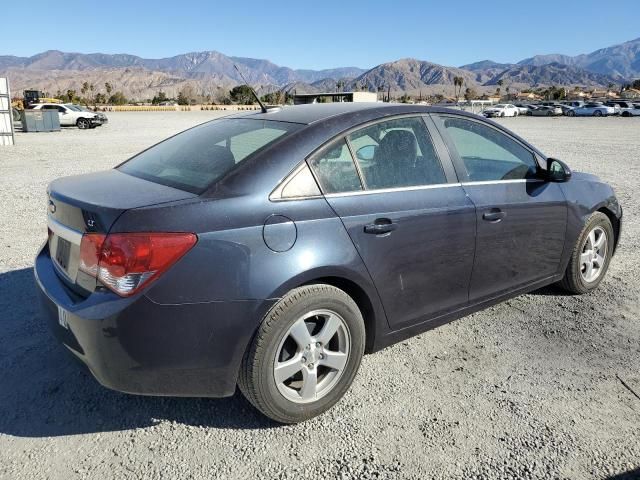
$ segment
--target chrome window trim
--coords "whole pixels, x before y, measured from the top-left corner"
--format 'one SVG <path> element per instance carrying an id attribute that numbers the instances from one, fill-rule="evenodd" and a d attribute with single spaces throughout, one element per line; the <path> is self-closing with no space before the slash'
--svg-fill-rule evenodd
<path id="1" fill-rule="evenodd" d="M 544 180 L 538 179 L 511 179 L 509 180 L 475 181 L 476 182 L 462 182 L 439 184 L 414 186 L 385 189 L 381 189 L 361 191 L 324 194 L 324 198 L 334 198 L 350 196 L 366 195 L 382 193 L 391 193 L 407 191 L 422 190 L 453 187 L 476 186 L 502 184 L 525 183 L 544 183 Z"/>
<path id="2" fill-rule="evenodd" d="M 325 198 L 335 198 L 349 196 L 367 195 L 383 193 L 392 193 L 408 191 L 424 190 L 441 188 L 460 187 L 462 183 L 441 183 L 443 184 L 422 185 L 392 188 L 367 190 L 347 192 L 324 194 Z"/>
<path id="3" fill-rule="evenodd" d="M 64 239 L 75 245 L 80 246 L 83 234 L 83 233 L 76 230 L 70 228 L 57 221 L 50 216 L 48 216 L 47 223 L 50 230 L 59 237 Z"/>
<path id="4" fill-rule="evenodd" d="M 509 179 L 507 180 L 495 180 L 479 181 L 475 181 L 461 182 L 461 185 L 463 186 L 484 185 L 502 184 L 517 183 L 530 183 L 545 182 L 541 179 Z"/>

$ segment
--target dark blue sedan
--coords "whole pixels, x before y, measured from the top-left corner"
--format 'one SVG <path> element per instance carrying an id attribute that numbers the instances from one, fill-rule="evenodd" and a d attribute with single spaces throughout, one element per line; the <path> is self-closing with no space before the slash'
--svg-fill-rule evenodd
<path id="1" fill-rule="evenodd" d="M 549 158 L 521 138 L 493 122 L 464 112 L 413 105 L 335 103 L 292 107 L 238 115 L 205 123 L 161 142 L 110 171 L 59 179 L 49 184 L 48 238 L 34 264 L 45 317 L 61 342 L 90 369 L 99 382 L 110 388 L 135 394 L 220 397 L 233 395 L 237 386 L 257 409 L 281 423 L 299 422 L 324 412 L 345 395 L 365 354 L 512 297 L 555 282 L 575 294 L 590 292 L 602 281 L 620 237 L 622 210 L 611 188 L 593 175 L 572 172 L 562 161 Z"/>

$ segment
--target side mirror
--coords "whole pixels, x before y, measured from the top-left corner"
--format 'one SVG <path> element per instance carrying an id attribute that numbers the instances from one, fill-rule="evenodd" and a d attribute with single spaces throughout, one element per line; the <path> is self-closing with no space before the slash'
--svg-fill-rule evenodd
<path id="1" fill-rule="evenodd" d="M 560 160 L 553 158 L 547 158 L 547 169 L 546 176 L 548 181 L 555 182 L 564 182 L 568 181 L 571 177 L 572 173 L 570 168 L 565 163 Z"/>

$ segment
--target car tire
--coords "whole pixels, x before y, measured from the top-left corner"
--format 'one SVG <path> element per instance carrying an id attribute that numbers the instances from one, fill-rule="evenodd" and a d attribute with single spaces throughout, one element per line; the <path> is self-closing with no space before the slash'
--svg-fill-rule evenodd
<path id="1" fill-rule="evenodd" d="M 501 112 L 500 117 L 503 117 L 501 118 L 505 117 L 505 112 Z"/>
<path id="2" fill-rule="evenodd" d="M 519 116 L 519 112 L 514 112 L 514 117 L 518 117 Z"/>
<path id="3" fill-rule="evenodd" d="M 313 284 L 291 290 L 268 312 L 247 350 L 243 359 L 238 381 L 239 388 L 250 403 L 266 416 L 278 422 L 288 424 L 301 422 L 322 414 L 339 401 L 349 388 L 359 368 L 365 347 L 365 329 L 362 314 L 353 299 L 343 291 L 333 286 L 324 284 Z M 341 369 L 328 367 L 329 358 L 333 362 L 341 361 Z M 331 333 L 332 327 L 337 325 L 335 333 Z M 322 334 L 329 328 L 329 336 Z M 277 373 L 279 363 L 281 374 Z"/>
<path id="4" fill-rule="evenodd" d="M 576 115 L 574 111 L 569 111 L 568 113 L 567 111 L 567 116 L 571 117 L 575 117 L 575 115 Z"/>
<path id="5" fill-rule="evenodd" d="M 593 116 L 597 116 L 598 117 L 602 116 L 602 112 L 599 110 L 595 110 L 593 114 Z"/>
<path id="6" fill-rule="evenodd" d="M 80 129 L 87 129 L 91 127 L 91 122 L 87 119 L 83 118 L 79 118 L 76 122 L 76 126 Z"/>
<path id="7" fill-rule="evenodd" d="M 600 283 L 606 274 L 613 252 L 615 239 L 612 225 L 608 217 L 603 212 L 594 212 L 587 221 L 580 235 L 572 252 L 571 257 L 563 278 L 559 284 L 562 288 L 574 294 L 583 294 L 594 290 Z M 603 258 L 597 270 L 597 274 L 593 275 L 595 265 L 597 261 L 592 262 L 592 257 L 589 252 L 595 252 Z M 589 270 L 585 260 L 592 263 Z M 604 236 L 604 244 L 598 244 Z M 588 270 L 592 275 L 587 274 Z"/>
<path id="8" fill-rule="evenodd" d="M 625 112 L 622 112 L 621 116 L 624 117 L 630 117 L 633 115 L 629 112 L 627 111 L 623 111 Z"/>

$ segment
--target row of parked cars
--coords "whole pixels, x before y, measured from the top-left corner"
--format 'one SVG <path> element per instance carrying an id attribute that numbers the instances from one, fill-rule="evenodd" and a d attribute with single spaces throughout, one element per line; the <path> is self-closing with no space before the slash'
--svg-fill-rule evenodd
<path id="1" fill-rule="evenodd" d="M 591 102 L 577 101 L 555 102 L 543 102 L 539 104 L 498 104 L 484 110 L 483 113 L 485 117 L 515 117 L 520 115 L 535 116 L 609 116 L 618 115 L 626 117 L 636 116 L 640 116 L 640 104 L 625 100 L 613 100 L 605 102 Z"/>

